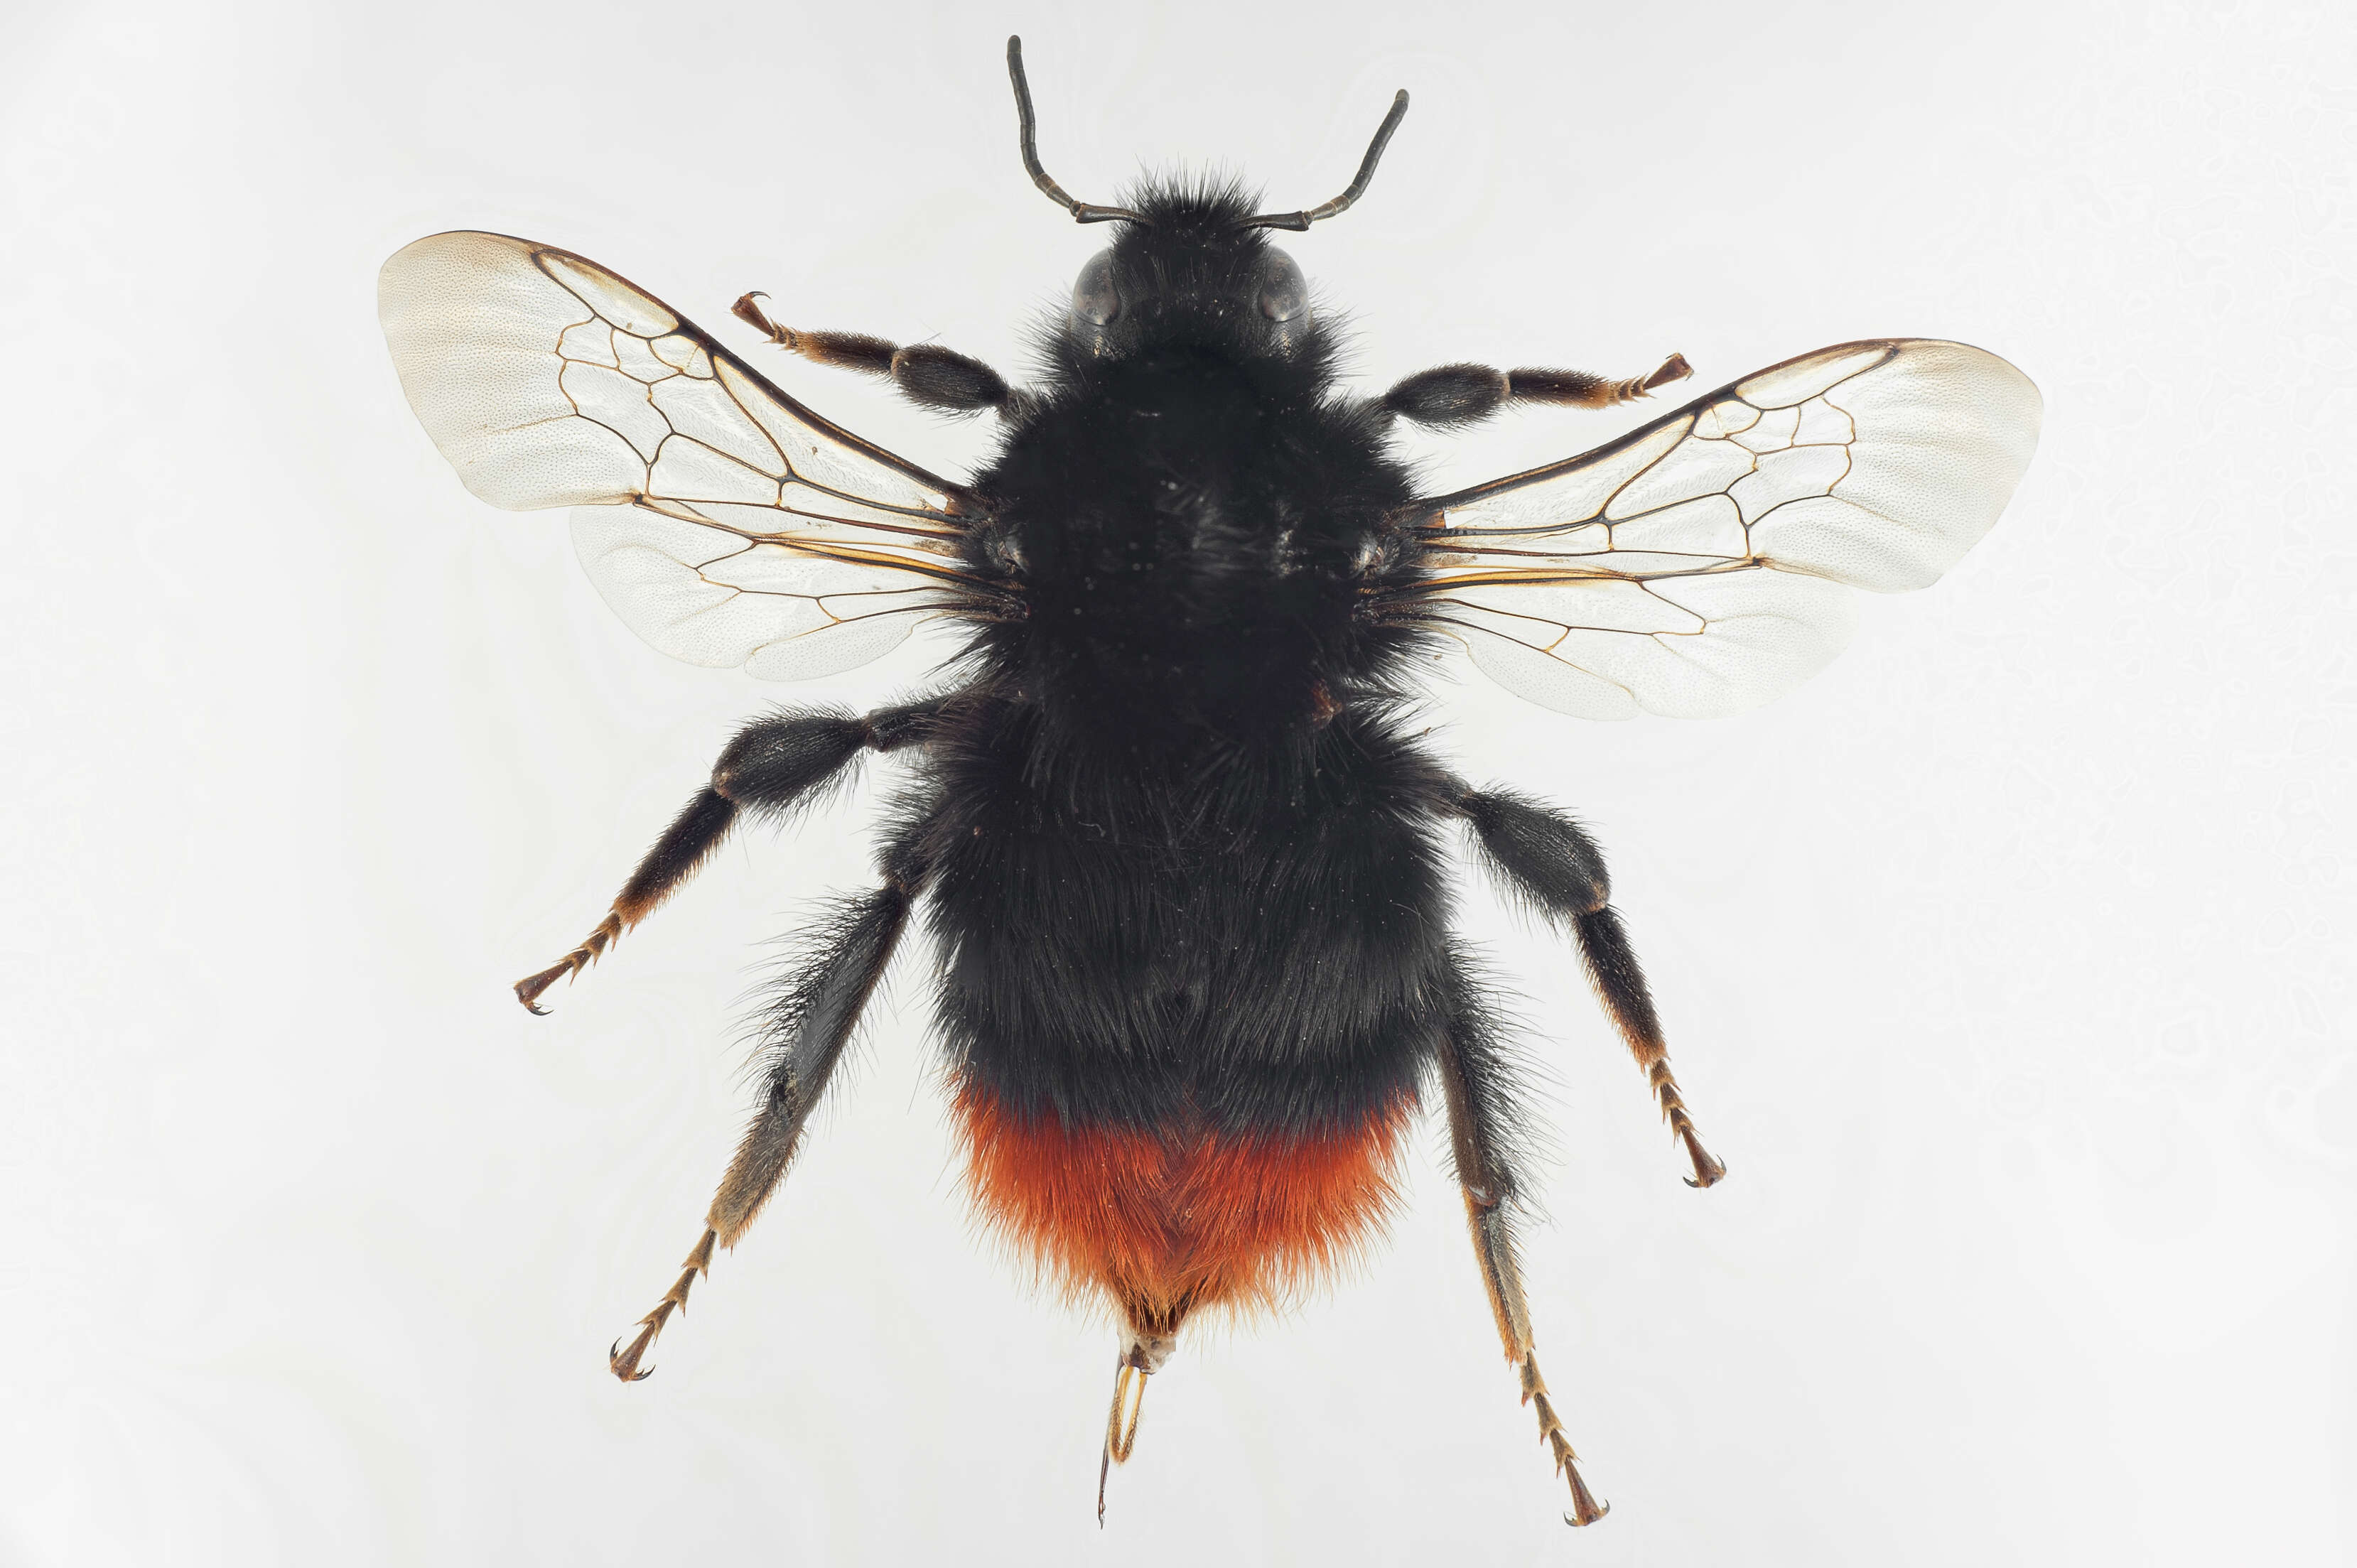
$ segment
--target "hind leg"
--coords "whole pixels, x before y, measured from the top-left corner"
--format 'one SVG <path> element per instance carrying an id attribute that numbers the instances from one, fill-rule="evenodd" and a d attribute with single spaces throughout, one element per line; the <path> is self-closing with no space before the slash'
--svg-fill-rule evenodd
<path id="1" fill-rule="evenodd" d="M 867 1001 L 879 983 L 923 880 L 923 867 L 905 840 L 888 855 L 886 885 L 872 894 L 843 900 L 800 969 L 788 979 L 764 1028 L 763 1097 L 708 1210 L 705 1230 L 673 1286 L 638 1326 L 639 1331 L 628 1346 L 609 1349 L 609 1369 L 624 1381 L 640 1380 L 651 1373 L 640 1363 L 673 1311 L 683 1311 L 694 1280 L 708 1273 L 715 1246 L 733 1247 L 784 1179 L 809 1117 L 823 1095 Z"/>
<path id="2" fill-rule="evenodd" d="M 1471 1238 L 1506 1359 L 1517 1368 L 1523 1402 L 1534 1407 L 1540 1432 L 1569 1488 L 1573 1508 L 1564 1518 L 1572 1525 L 1584 1526 L 1603 1518 L 1610 1505 L 1598 1501 L 1587 1487 L 1536 1361 L 1512 1222 L 1516 1207 L 1518 1111 L 1494 1027 L 1473 993 L 1461 966 L 1454 971 L 1451 1022 L 1439 1055 L 1439 1073 L 1448 1112 L 1453 1163 L 1462 1188 Z"/>

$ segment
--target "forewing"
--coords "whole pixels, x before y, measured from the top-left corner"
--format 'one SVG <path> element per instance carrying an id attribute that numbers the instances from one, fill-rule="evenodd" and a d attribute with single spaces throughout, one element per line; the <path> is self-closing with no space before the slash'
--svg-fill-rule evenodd
<path id="1" fill-rule="evenodd" d="M 1926 339 L 1882 339 L 1838 345 L 1760 371 L 1582 456 L 1419 504 L 1418 541 L 1434 575 L 1394 595 L 1390 611 L 1458 635 L 1481 670 L 1522 696 L 1579 717 L 1717 716 L 1763 703 L 1813 675 L 1844 646 L 1855 616 L 1847 588 L 1895 593 L 1932 584 L 1995 523 L 2035 451 L 2042 405 L 2035 385 L 2004 360 L 1963 344 Z"/>
<path id="2" fill-rule="evenodd" d="M 380 317 L 404 390 L 421 424 L 474 495 L 516 511 L 571 505 L 576 549 L 603 598 L 635 631 L 661 650 L 700 666 L 740 666 L 766 679 L 801 679 L 835 673 L 880 656 L 930 614 L 989 607 L 1011 591 L 963 570 L 957 545 L 979 512 L 969 494 L 832 424 L 775 387 L 693 323 L 614 273 L 559 248 L 487 232 L 456 231 L 417 240 L 387 261 L 379 277 Z"/>

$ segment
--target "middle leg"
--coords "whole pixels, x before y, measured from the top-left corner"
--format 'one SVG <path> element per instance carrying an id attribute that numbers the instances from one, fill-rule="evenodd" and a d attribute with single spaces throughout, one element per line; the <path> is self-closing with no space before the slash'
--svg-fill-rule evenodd
<path id="1" fill-rule="evenodd" d="M 643 858 L 591 935 L 557 962 L 514 983 L 520 1002 L 535 1015 L 547 1013 L 538 999 L 559 980 L 570 978 L 596 961 L 624 933 L 640 922 L 707 862 L 744 811 L 784 819 L 817 797 L 866 749 L 888 752 L 924 741 L 947 699 L 936 698 L 858 716 L 825 710 L 783 710 L 753 721 L 733 738 L 715 765 L 709 784 L 690 801 Z"/>
<path id="2" fill-rule="evenodd" d="M 1668 1062 L 1663 1033 L 1642 972 L 1620 916 L 1609 905 L 1609 882 L 1601 850 L 1569 817 L 1504 792 L 1467 792 L 1458 802 L 1491 865 L 1539 912 L 1571 927 L 1591 983 L 1654 1090 L 1663 1115 L 1685 1148 L 1694 1170 L 1688 1185 L 1706 1188 L 1725 1176 L 1726 1167 L 1704 1148 Z"/>

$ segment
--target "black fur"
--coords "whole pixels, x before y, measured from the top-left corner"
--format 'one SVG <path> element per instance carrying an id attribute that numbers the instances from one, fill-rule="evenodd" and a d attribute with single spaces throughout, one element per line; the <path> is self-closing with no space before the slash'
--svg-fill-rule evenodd
<path id="1" fill-rule="evenodd" d="M 1124 309 L 1103 334 L 1066 332 L 1049 342 L 1049 382 L 1013 424 L 999 459 L 974 482 L 997 521 L 972 543 L 977 570 L 992 570 L 1010 547 L 1019 561 L 1028 618 L 985 628 L 980 643 L 989 667 L 1039 703 L 1059 755 L 1171 757 L 1218 745 L 1264 751 L 1295 746 L 1319 703 L 1344 700 L 1383 683 L 1409 634 L 1361 615 L 1369 592 L 1408 580 L 1392 515 L 1413 495 L 1406 469 L 1390 456 L 1383 414 L 1333 392 L 1331 337 L 1311 325 L 1284 349 L 1255 304 L 1272 250 L 1263 231 L 1233 227 L 1252 209 L 1238 191 L 1152 189 L 1134 199 L 1153 226 L 1122 224 L 1110 252 Z"/>
<path id="2" fill-rule="evenodd" d="M 1345 1130 L 1418 1092 L 1456 1028 L 1460 1076 L 1480 1080 L 1473 1109 L 1501 1159 L 1512 1112 L 1489 1028 L 1451 949 L 1440 838 L 1453 818 L 1471 816 L 1489 853 L 1541 905 L 1577 917 L 1603 903 L 1602 862 L 1540 810 L 1502 796 L 1471 796 L 1421 749 L 1399 712 L 1407 660 L 1423 634 L 1370 608 L 1417 579 L 1409 473 L 1388 446 L 1395 412 L 1436 421 L 1484 400 L 1458 367 L 1405 382 L 1405 411 L 1338 392 L 1332 331 L 1304 310 L 1300 281 L 1236 187 L 1158 184 L 1135 193 L 1104 255 L 1083 274 L 1084 304 L 1043 338 L 1044 382 L 999 398 L 1007 430 L 1000 454 L 967 488 L 980 503 L 964 547 L 970 575 L 1004 583 L 1023 611 L 974 621 L 955 692 L 878 714 L 780 714 L 747 728 L 715 768 L 714 794 L 774 817 L 813 797 L 866 749 L 909 749 L 920 779 L 887 854 L 888 891 L 834 933 L 826 962 L 798 972 L 769 1019 L 769 1060 L 786 1082 L 813 1051 L 831 1063 L 849 1022 L 813 1009 L 821 973 L 868 974 L 882 950 L 860 934 L 920 886 L 894 864 L 922 865 L 923 904 L 943 956 L 939 1014 L 953 1069 L 1018 1114 L 1076 1123 L 1189 1124 L 1243 1134 Z"/>
<path id="3" fill-rule="evenodd" d="M 1076 753 L 1043 703 L 1000 699 L 973 710 L 936 751 L 943 795 L 931 920 L 945 954 L 941 1017 L 957 1062 L 1014 1109 L 1081 1122 L 1198 1119 L 1227 1131 L 1340 1129 L 1414 1090 L 1445 1025 L 1446 899 L 1430 808 L 1443 779 L 1382 714 L 1348 712 L 1323 730 L 1254 747 L 1208 734 L 1196 745 L 1119 759 Z"/>
<path id="4" fill-rule="evenodd" d="M 1028 615 L 976 628 L 967 697 L 944 708 L 924 765 L 942 804 L 931 825 L 930 917 L 944 954 L 941 1016 L 955 1065 L 1020 1112 L 1078 1122 L 1193 1120 L 1229 1131 L 1336 1129 L 1415 1091 L 1448 1021 L 1448 899 L 1436 834 L 1453 791 L 1394 717 L 1393 693 L 1413 634 L 1366 616 L 1371 590 L 1407 581 L 1394 514 L 1413 493 L 1377 411 L 1335 392 L 1331 336 L 1314 324 L 1275 325 L 1258 301 L 1280 263 L 1238 189 L 1164 187 L 1131 199 L 1147 222 L 1120 224 L 1109 252 L 1120 312 L 1107 327 L 1080 321 L 1048 343 L 1046 384 L 1028 390 L 997 460 L 972 482 L 995 522 L 969 546 L 978 574 L 1015 562 Z"/>

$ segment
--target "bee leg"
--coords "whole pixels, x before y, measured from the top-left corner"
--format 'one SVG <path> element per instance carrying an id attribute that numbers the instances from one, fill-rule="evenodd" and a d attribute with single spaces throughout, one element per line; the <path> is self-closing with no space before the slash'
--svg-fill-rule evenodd
<path id="1" fill-rule="evenodd" d="M 710 859 L 744 810 L 780 817 L 810 801 L 864 749 L 890 750 L 922 738 L 942 703 L 936 700 L 856 717 L 840 713 L 783 710 L 750 723 L 732 739 L 715 766 L 710 785 L 693 799 L 640 861 L 604 918 L 583 942 L 554 964 L 516 983 L 514 989 L 522 1004 L 535 1014 L 545 1014 L 538 1000 L 551 986 L 593 964 L 625 931 L 638 924 Z"/>
<path id="2" fill-rule="evenodd" d="M 535 1015 L 549 1012 L 538 1000 L 553 984 L 591 965 L 626 930 L 636 924 L 707 860 L 725 837 L 737 814 L 737 804 L 708 788 L 696 796 L 646 854 L 607 913 L 583 942 L 549 967 L 515 983 L 513 989 L 520 1002 Z"/>
<path id="3" fill-rule="evenodd" d="M 623 1381 L 640 1381 L 651 1371 L 640 1364 L 674 1309 L 683 1310 L 695 1277 L 708 1273 L 715 1246 L 733 1247 L 780 1186 L 796 1153 L 810 1114 L 820 1101 L 870 996 L 879 983 L 924 877 L 921 865 L 906 839 L 888 853 L 887 882 L 874 893 L 844 899 L 811 943 L 804 961 L 782 980 L 762 1031 L 762 1100 L 718 1187 L 706 1217 L 706 1228 L 671 1290 L 640 1323 L 630 1344 L 609 1348 L 609 1369 Z"/>
<path id="4" fill-rule="evenodd" d="M 1541 368 L 1517 369 L 1507 373 L 1511 401 L 1552 403 L 1596 409 L 1608 408 L 1643 399 L 1659 388 L 1691 377 L 1693 370 L 1681 353 L 1672 353 L 1654 370 L 1643 375 L 1617 381 L 1580 371 Z"/>
<path id="5" fill-rule="evenodd" d="M 1465 364 L 1439 367 L 1405 378 L 1377 401 L 1378 407 L 1394 415 L 1438 429 L 1463 428 L 1485 419 L 1509 402 L 1541 403 L 1604 409 L 1646 397 L 1658 388 L 1692 375 L 1691 368 L 1681 354 L 1673 354 L 1649 374 L 1619 381 L 1574 371 L 1530 368 L 1501 371 L 1486 366 Z"/>
<path id="6" fill-rule="evenodd" d="M 625 1382 L 642 1380 L 652 1374 L 652 1367 L 641 1368 L 640 1361 L 675 1309 L 683 1315 L 690 1290 L 697 1277 L 708 1275 L 717 1232 L 707 1227 L 682 1266 L 682 1273 L 656 1306 L 635 1326 L 639 1330 L 627 1349 L 622 1348 L 619 1340 L 609 1349 L 609 1370 Z"/>
<path id="7" fill-rule="evenodd" d="M 1517 1201 L 1514 1168 L 1517 1120 L 1509 1073 L 1491 1023 L 1471 992 L 1469 978 L 1458 969 L 1450 1025 L 1439 1052 L 1439 1070 L 1450 1131 L 1452 1161 L 1463 1192 L 1470 1234 L 1507 1361 L 1517 1368 L 1523 1403 L 1534 1406 L 1542 1441 L 1550 1448 L 1556 1471 L 1566 1479 L 1573 1507 L 1564 1519 L 1576 1527 L 1596 1522 L 1610 1510 L 1590 1492 L 1537 1365 L 1512 1225 Z"/>
<path id="8" fill-rule="evenodd" d="M 1619 914 L 1609 905 L 1609 883 L 1602 852 L 1580 827 L 1566 816 L 1510 794 L 1467 792 L 1458 806 L 1473 826 L 1487 860 L 1512 889 L 1549 918 L 1572 929 L 1592 986 L 1651 1083 L 1663 1116 L 1684 1146 L 1694 1170 L 1687 1184 L 1706 1188 L 1724 1177 L 1727 1168 L 1704 1148 L 1669 1065 L 1663 1034 L 1641 970 Z"/>
<path id="9" fill-rule="evenodd" d="M 920 405 L 942 412 L 964 413 L 989 409 L 1007 417 L 1024 405 L 1024 395 L 1011 388 L 1000 374 L 981 360 L 933 344 L 897 346 L 887 340 L 863 334 L 800 330 L 774 324 L 759 303 L 764 296 L 757 292 L 741 295 L 731 313 L 770 338 L 772 342 L 815 362 L 889 379 L 902 394 Z"/>

